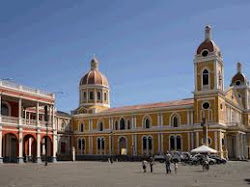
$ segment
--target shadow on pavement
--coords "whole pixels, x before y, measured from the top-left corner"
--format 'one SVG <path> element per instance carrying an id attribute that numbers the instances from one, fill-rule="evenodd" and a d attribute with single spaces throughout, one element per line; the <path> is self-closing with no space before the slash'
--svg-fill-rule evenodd
<path id="1" fill-rule="evenodd" d="M 250 186 L 250 178 L 248 178 L 244 180 L 247 182 Z"/>

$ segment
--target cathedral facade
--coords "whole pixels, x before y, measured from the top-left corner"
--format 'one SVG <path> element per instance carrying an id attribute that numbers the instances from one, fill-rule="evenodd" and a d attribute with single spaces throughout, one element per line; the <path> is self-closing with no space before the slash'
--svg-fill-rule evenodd
<path id="1" fill-rule="evenodd" d="M 188 151 L 203 144 L 203 133 L 201 123 L 204 118 L 208 128 L 208 145 L 218 151 L 219 155 L 228 158 L 236 159 L 249 158 L 250 154 L 250 138 L 249 134 L 250 126 L 250 89 L 248 81 L 246 77 L 242 72 L 242 65 L 238 62 L 236 73 L 232 78 L 230 86 L 224 89 L 224 63 L 220 49 L 212 39 L 210 26 L 205 26 L 205 39 L 198 47 L 194 59 L 194 81 L 195 89 L 193 93 L 193 97 L 175 101 L 129 106 L 114 108 L 110 108 L 110 92 L 108 80 L 99 70 L 99 61 L 94 57 L 91 62 L 91 70 L 80 79 L 79 90 L 79 107 L 72 112 L 72 144 L 75 149 L 77 158 L 82 159 L 92 156 L 102 156 L 121 155 L 130 157 L 160 154 L 164 154 L 168 151 L 174 150 L 179 151 Z"/>

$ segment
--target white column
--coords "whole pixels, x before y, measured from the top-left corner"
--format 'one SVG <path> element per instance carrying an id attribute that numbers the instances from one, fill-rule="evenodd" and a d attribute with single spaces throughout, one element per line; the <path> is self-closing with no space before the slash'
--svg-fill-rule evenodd
<path id="1" fill-rule="evenodd" d="M 136 120 L 136 116 L 134 116 L 134 124 L 135 130 L 137 127 Z"/>
<path id="2" fill-rule="evenodd" d="M 37 102 L 36 107 L 36 116 L 37 126 L 40 126 L 39 115 L 39 102 Z"/>
<path id="3" fill-rule="evenodd" d="M 57 150 L 57 133 L 56 129 L 53 129 L 53 155 L 52 162 L 56 162 L 57 160 L 56 156 Z"/>
<path id="4" fill-rule="evenodd" d="M 161 126 L 163 126 L 163 116 L 162 112 L 160 116 L 161 120 Z"/>
<path id="5" fill-rule="evenodd" d="M 199 147 L 199 132 L 196 132 L 196 147 Z"/>
<path id="6" fill-rule="evenodd" d="M 19 126 L 22 125 L 22 100 L 23 99 L 19 98 L 19 100 L 18 104 L 19 102 L 18 107 L 19 113 L 18 111 L 19 122 Z"/>
<path id="7" fill-rule="evenodd" d="M 29 151 L 28 156 L 31 157 L 32 155 L 31 151 L 32 145 L 32 138 L 30 136 L 29 141 Z"/>
<path id="8" fill-rule="evenodd" d="M 37 162 L 39 165 L 42 161 L 41 160 L 41 151 L 40 153 L 41 149 L 41 136 L 40 132 L 41 134 L 40 129 L 37 129 Z"/>
<path id="9" fill-rule="evenodd" d="M 0 164 L 3 163 L 2 152 L 2 124 L 0 124 Z M 1 100 L 0 103 L 1 105 Z M 0 95 L 0 97 L 1 97 L 1 96 Z M 0 108 L 1 108 L 1 107 L 0 106 Z M 1 111 L 0 110 L 0 112 L 1 112 Z"/>
<path id="10" fill-rule="evenodd" d="M 187 112 L 187 125 L 190 125 L 190 113 L 188 109 Z"/>
<path id="11" fill-rule="evenodd" d="M 193 111 L 191 111 L 191 123 L 193 126 Z"/>
<path id="12" fill-rule="evenodd" d="M 219 148 L 220 156 L 223 156 L 222 141 L 222 134 L 223 133 L 219 132 Z"/>
<path id="13" fill-rule="evenodd" d="M 218 150 L 218 142 L 217 135 L 217 131 L 215 131 L 214 134 L 214 142 L 215 148 L 214 146 L 215 150 Z"/>
<path id="14" fill-rule="evenodd" d="M 55 123 L 55 108 L 56 107 L 52 106 L 52 128 L 56 130 L 57 129 Z"/>
<path id="15" fill-rule="evenodd" d="M 19 149 L 18 158 L 18 162 L 19 164 L 23 163 L 23 138 L 22 127 L 19 127 L 18 137 Z"/>

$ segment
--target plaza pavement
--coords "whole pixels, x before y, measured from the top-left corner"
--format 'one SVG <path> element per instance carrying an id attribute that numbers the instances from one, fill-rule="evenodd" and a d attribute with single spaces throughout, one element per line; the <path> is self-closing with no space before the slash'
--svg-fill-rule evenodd
<path id="1" fill-rule="evenodd" d="M 209 172 L 202 172 L 201 166 L 187 166 L 179 165 L 178 171 L 177 175 L 173 173 L 169 175 L 165 175 L 165 165 L 157 162 L 154 166 L 154 173 L 142 173 L 141 163 L 137 162 L 116 162 L 112 165 L 107 162 L 90 162 L 84 161 L 82 162 L 59 162 L 52 164 L 52 163 L 47 166 L 35 164 L 4 164 L 0 165 L 0 186 L 35 186 L 33 187 L 63 186 L 67 187 L 74 186 L 86 186 L 93 187 L 97 186 L 108 187 L 116 186 L 121 187 L 130 187 L 138 186 L 136 187 L 162 186 L 169 187 L 167 186 L 184 187 L 199 186 L 206 187 L 210 186 L 215 187 L 215 186 L 226 187 L 250 186 L 250 162 L 230 162 L 225 165 L 219 165 L 211 166 Z"/>

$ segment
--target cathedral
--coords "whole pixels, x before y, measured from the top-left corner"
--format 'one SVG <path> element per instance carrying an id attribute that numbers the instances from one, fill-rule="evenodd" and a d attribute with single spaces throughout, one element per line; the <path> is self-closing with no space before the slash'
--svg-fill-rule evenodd
<path id="1" fill-rule="evenodd" d="M 250 87 L 247 79 L 243 72 L 242 64 L 237 62 L 235 75 L 233 75 L 229 86 L 225 89 L 224 82 L 224 64 L 221 50 L 212 39 L 211 26 L 206 26 L 204 39 L 198 47 L 193 60 L 194 74 L 194 88 L 192 98 L 185 98 L 180 100 L 111 108 L 110 103 L 110 89 L 108 79 L 99 71 L 99 61 L 94 57 L 90 63 L 90 70 L 81 79 L 79 85 L 79 106 L 69 114 L 56 110 L 55 103 L 55 94 L 6 81 L 0 80 L 0 163 L 7 162 L 35 162 L 40 163 L 46 159 L 55 162 L 59 160 L 84 160 L 105 159 L 111 156 L 117 156 L 123 159 L 138 159 L 144 156 L 166 154 L 167 151 L 178 151 L 187 152 L 201 145 L 206 144 L 217 151 L 221 157 L 232 159 L 250 159 Z M 205 143 L 202 122 L 208 127 L 207 137 Z"/>
<path id="2" fill-rule="evenodd" d="M 185 98 L 181 100 L 112 108 L 110 108 L 110 92 L 108 80 L 99 70 L 99 61 L 94 57 L 90 63 L 91 67 L 89 72 L 81 78 L 79 85 L 79 107 L 72 112 L 72 127 L 73 131 L 72 140 L 72 145 L 75 149 L 77 160 L 83 160 L 92 157 L 99 158 L 115 155 L 129 158 L 166 153 L 173 150 L 186 152 L 203 144 L 203 133 L 201 123 L 204 118 L 208 128 L 208 145 L 217 150 L 219 155 L 226 158 L 235 159 L 240 159 L 249 158 L 250 154 L 250 138 L 249 134 L 250 124 L 250 89 L 248 80 L 242 71 L 242 63 L 237 63 L 236 73 L 232 78 L 230 86 L 225 89 L 224 84 L 224 64 L 221 50 L 212 39 L 211 30 L 211 26 L 205 26 L 205 38 L 198 47 L 195 54 L 193 62 L 194 70 L 194 83 L 195 87 L 192 98 Z"/>

